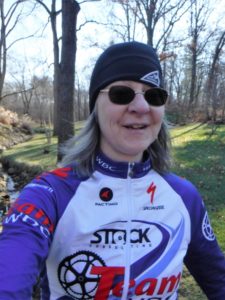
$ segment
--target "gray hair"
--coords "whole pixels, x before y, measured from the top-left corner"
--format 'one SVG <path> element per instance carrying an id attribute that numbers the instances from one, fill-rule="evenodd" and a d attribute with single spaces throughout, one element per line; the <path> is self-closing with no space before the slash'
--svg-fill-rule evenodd
<path id="1" fill-rule="evenodd" d="M 100 135 L 100 131 L 97 119 L 96 108 L 95 108 L 90 115 L 87 120 L 85 126 L 81 129 L 80 133 L 69 140 L 61 150 L 64 156 L 61 165 L 64 166 L 70 164 L 75 164 L 77 174 L 81 176 L 89 176 L 93 173 L 94 169 L 95 158 L 99 149 Z M 170 148 L 171 144 L 170 138 L 167 127 L 165 121 L 163 121 L 161 128 L 159 132 L 158 137 L 146 150 L 149 153 L 153 169 L 160 173 L 168 172 L 171 164 Z"/>

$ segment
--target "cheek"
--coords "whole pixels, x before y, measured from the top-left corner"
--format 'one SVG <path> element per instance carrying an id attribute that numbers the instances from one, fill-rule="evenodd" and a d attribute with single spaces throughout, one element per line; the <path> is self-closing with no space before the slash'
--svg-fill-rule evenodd
<path id="1" fill-rule="evenodd" d="M 116 106 L 106 99 L 100 98 L 99 97 L 97 104 L 97 113 L 100 129 L 104 131 L 105 128 L 113 127 L 117 124 L 118 124 L 122 114 L 121 107 L 117 106 Z"/>
<path id="2" fill-rule="evenodd" d="M 161 108 L 152 108 L 151 113 L 151 117 L 155 124 L 156 123 L 161 123 L 163 119 L 165 110 L 164 107 L 159 107 Z"/>
<path id="3" fill-rule="evenodd" d="M 105 132 L 111 125 L 110 125 L 112 121 L 112 117 L 110 107 L 108 107 L 104 101 L 98 101 L 97 104 L 98 104 L 97 107 L 96 113 L 97 111 L 97 116 L 99 127 L 101 132 Z"/>

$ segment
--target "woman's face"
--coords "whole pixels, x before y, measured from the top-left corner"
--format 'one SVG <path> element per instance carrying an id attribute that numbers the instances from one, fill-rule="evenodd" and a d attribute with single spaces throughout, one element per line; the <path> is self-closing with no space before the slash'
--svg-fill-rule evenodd
<path id="1" fill-rule="evenodd" d="M 125 161 L 134 162 L 141 161 L 143 156 L 143 152 L 156 140 L 161 127 L 165 109 L 164 106 L 155 107 L 149 105 L 142 94 L 136 94 L 133 100 L 129 104 L 121 105 L 112 103 L 110 100 L 107 92 L 100 92 L 97 99 L 97 113 L 100 130 L 100 148 L 105 155 L 114 160 L 119 161 Z M 143 92 L 150 88 L 148 85 L 132 81 L 117 81 L 104 88 L 108 89 L 113 86 L 120 85 L 128 86 L 137 92 Z"/>

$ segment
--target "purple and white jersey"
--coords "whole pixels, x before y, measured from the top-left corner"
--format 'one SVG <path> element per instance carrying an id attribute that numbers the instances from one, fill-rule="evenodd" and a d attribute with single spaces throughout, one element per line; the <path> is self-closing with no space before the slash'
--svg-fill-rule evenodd
<path id="1" fill-rule="evenodd" d="M 0 237 L 0 300 L 19 299 L 23 300 L 31 299 L 32 289 L 40 272 L 44 273 L 42 299 L 62 300 L 67 299 L 84 300 L 88 299 L 101 300 L 113 299 L 144 300 L 178 300 L 178 289 L 182 274 L 183 263 L 185 263 L 209 299 L 225 300 L 225 261 L 216 241 L 203 203 L 195 187 L 189 182 L 173 174 L 161 175 L 153 170 L 149 161 L 142 163 L 114 163 L 102 154 L 96 157 L 95 171 L 90 178 L 78 178 L 74 167 L 70 166 L 42 174 L 25 187 L 4 221 L 3 231 Z"/>

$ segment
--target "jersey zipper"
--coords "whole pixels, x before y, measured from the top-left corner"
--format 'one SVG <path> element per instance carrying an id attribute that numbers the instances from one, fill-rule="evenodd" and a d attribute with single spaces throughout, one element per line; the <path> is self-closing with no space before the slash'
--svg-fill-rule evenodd
<path id="1" fill-rule="evenodd" d="M 128 298 L 129 289 L 130 281 L 130 274 L 131 254 L 131 246 L 130 242 L 131 238 L 132 222 L 132 206 L 133 202 L 132 195 L 132 184 L 133 171 L 134 163 L 129 163 L 128 167 L 127 180 L 127 191 L 126 195 L 127 195 L 126 199 L 127 209 L 127 229 L 126 234 L 125 255 L 125 265 L 124 282 L 124 286 L 123 290 L 122 299 L 120 300 L 127 300 Z"/>

